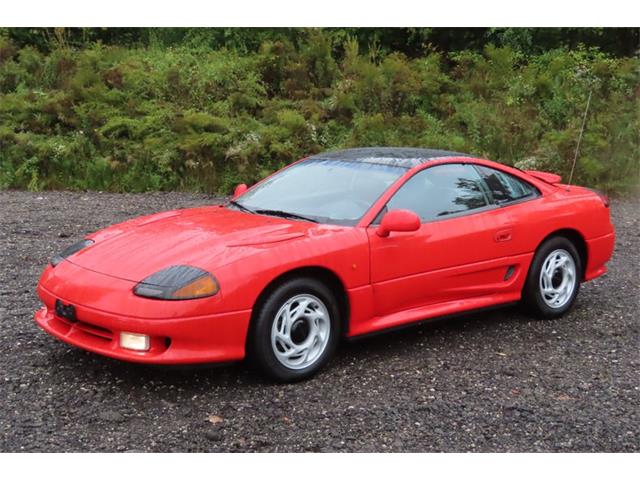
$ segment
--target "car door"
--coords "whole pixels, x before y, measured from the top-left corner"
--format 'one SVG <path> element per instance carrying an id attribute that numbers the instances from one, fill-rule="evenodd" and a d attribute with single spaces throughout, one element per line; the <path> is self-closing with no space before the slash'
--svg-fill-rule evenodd
<path id="1" fill-rule="evenodd" d="M 537 208 L 533 208 L 530 202 L 540 198 L 540 192 L 531 184 L 504 171 L 483 165 L 474 165 L 483 179 L 492 200 L 499 208 L 494 210 L 491 215 L 495 222 L 500 222 L 502 218 L 508 217 L 510 225 L 507 233 L 510 237 L 510 241 L 502 246 L 506 247 L 505 253 L 511 255 L 531 252 L 531 242 L 528 237 L 528 229 L 548 219 L 548 212 Z"/>
<path id="2" fill-rule="evenodd" d="M 504 281 L 507 260 L 502 260 L 508 247 L 503 246 L 510 242 L 511 217 L 507 214 L 492 214 L 498 207 L 494 204 L 486 187 L 477 170 L 471 164 L 441 164 L 419 171 L 397 191 L 368 230 L 371 256 L 371 281 L 373 290 L 375 316 L 381 316 L 421 306 L 452 301 L 471 296 L 479 296 L 491 293 Z M 416 232 L 392 232 L 387 238 L 376 235 L 377 224 L 385 212 L 395 208 L 412 210 L 421 217 L 421 227 Z"/>
<path id="3" fill-rule="evenodd" d="M 539 226 L 548 223 L 550 211 L 538 205 L 542 200 L 541 193 L 536 187 L 524 180 L 504 171 L 484 165 L 475 165 L 486 185 L 492 200 L 499 207 L 487 214 L 488 220 L 495 225 L 509 223 L 509 228 L 496 231 L 497 236 L 508 236 L 508 240 L 501 243 L 499 251 L 510 259 L 510 264 L 514 270 L 514 276 L 521 275 L 518 283 L 513 287 L 520 292 L 524 283 L 527 271 L 534 252 L 535 245 L 530 232 L 538 230 Z"/>

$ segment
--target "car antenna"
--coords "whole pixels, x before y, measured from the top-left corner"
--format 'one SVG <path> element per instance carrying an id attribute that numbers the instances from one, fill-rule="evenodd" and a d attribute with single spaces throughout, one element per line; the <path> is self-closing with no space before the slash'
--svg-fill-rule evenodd
<path id="1" fill-rule="evenodd" d="M 592 90 L 590 90 L 589 93 L 582 121 L 582 124 L 575 152 L 571 170 L 568 183 L 566 189 L 568 192 L 571 185 L 577 160 L 580 146 L 582 138 L 586 123 L 587 116 L 590 104 L 592 94 Z"/>

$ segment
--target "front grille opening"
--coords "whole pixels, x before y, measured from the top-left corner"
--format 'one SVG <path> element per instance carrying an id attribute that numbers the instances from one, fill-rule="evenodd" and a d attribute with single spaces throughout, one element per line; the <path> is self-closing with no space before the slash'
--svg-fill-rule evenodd
<path id="1" fill-rule="evenodd" d="M 56 315 L 55 318 L 59 321 L 63 323 L 70 328 L 75 328 L 73 329 L 79 330 L 83 333 L 102 340 L 111 341 L 113 340 L 114 336 L 112 331 L 103 327 L 99 326 L 86 322 L 80 320 L 73 322 L 63 317 Z"/>
<path id="2" fill-rule="evenodd" d="M 109 340 L 113 340 L 113 333 L 112 331 L 102 327 L 84 322 L 79 320 L 75 325 L 77 328 L 82 330 L 86 333 L 102 338 Z"/>

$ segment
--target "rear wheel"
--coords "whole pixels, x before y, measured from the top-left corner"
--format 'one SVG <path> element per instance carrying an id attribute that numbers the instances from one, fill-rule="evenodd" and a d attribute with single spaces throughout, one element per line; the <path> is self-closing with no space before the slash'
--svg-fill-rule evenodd
<path id="1" fill-rule="evenodd" d="M 340 324 L 339 311 L 335 297 L 331 290 L 321 282 L 312 278 L 294 278 L 277 287 L 258 308 L 249 340 L 249 351 L 255 365 L 268 375 L 278 381 L 289 382 L 302 380 L 310 377 L 316 373 L 327 363 L 334 352 L 338 342 Z"/>
<path id="2" fill-rule="evenodd" d="M 578 294 L 582 272 L 581 259 L 574 244 L 565 237 L 558 236 L 545 241 L 539 248 L 530 267 L 523 294 L 523 302 L 534 315 L 544 318 L 555 318 L 563 315 L 572 307 Z"/>

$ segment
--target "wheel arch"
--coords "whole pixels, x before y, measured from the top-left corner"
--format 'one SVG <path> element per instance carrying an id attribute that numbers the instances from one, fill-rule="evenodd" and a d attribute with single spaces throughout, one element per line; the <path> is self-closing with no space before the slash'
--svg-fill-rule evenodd
<path id="1" fill-rule="evenodd" d="M 582 267 L 581 276 L 583 281 L 587 268 L 588 256 L 588 249 L 586 241 L 583 235 L 578 230 L 571 228 L 565 228 L 556 230 L 550 233 L 540 241 L 536 249 L 536 251 L 548 240 L 551 238 L 561 236 L 567 238 L 576 248 L 580 256 L 581 266 Z"/>
<path id="2" fill-rule="evenodd" d="M 292 269 L 282 273 L 270 281 L 261 291 L 253 305 L 249 330 L 246 341 L 249 342 L 255 319 L 261 306 L 276 288 L 291 278 L 298 278 L 302 277 L 313 278 L 321 281 L 329 287 L 336 298 L 338 302 L 338 307 L 340 312 L 341 330 L 342 335 L 348 331 L 350 308 L 347 292 L 343 282 L 339 276 L 332 270 L 326 267 L 320 266 L 306 266 Z"/>

